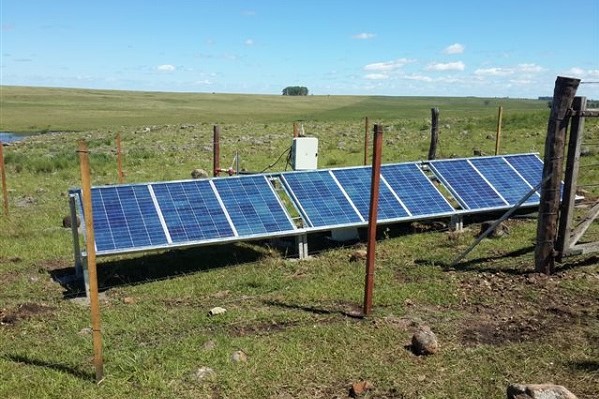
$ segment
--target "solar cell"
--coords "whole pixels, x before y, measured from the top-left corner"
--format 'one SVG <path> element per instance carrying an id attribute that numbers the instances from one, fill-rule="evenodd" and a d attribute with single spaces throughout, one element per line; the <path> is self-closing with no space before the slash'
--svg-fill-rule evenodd
<path id="1" fill-rule="evenodd" d="M 173 243 L 182 243 L 223 238 L 235 237 L 236 235 L 223 209 L 209 180 L 193 180 L 195 181 L 156 183 L 151 185 L 155 195 Z"/>
<path id="2" fill-rule="evenodd" d="M 473 158 L 469 160 L 476 168 L 493 186 L 501 195 L 505 199 L 512 205 L 517 203 L 533 188 L 503 157 L 486 157 L 484 158 Z M 536 194 L 527 199 L 526 204 L 539 203 L 539 196 Z"/>
<path id="3" fill-rule="evenodd" d="M 369 221 L 372 172 L 372 167 L 362 167 L 358 168 L 338 169 L 332 172 L 360 213 L 365 221 Z M 410 215 L 385 183 L 381 182 L 379 189 L 379 197 L 377 215 L 378 221 L 389 220 L 408 217 Z"/>
<path id="4" fill-rule="evenodd" d="M 437 189 L 416 163 L 403 163 L 402 164 L 384 165 L 381 168 L 381 173 L 383 178 L 397 195 L 413 216 L 429 216 L 454 213 L 454 209 Z"/>
<path id="5" fill-rule="evenodd" d="M 520 155 L 515 155 L 505 156 L 505 160 L 528 182 L 530 186 L 535 187 L 542 181 L 543 163 L 539 157 L 535 154 L 522 154 Z"/>
<path id="6" fill-rule="evenodd" d="M 260 176 L 246 176 L 235 178 L 215 179 L 213 182 L 239 236 L 247 236 L 295 230 L 293 224 L 276 195 L 270 183 L 264 175 Z"/>
<path id="7" fill-rule="evenodd" d="M 156 209 L 147 186 L 114 186 L 93 188 L 91 197 L 96 249 L 98 253 L 114 251 L 130 250 L 134 248 L 167 245 L 167 238 Z"/>
<path id="8" fill-rule="evenodd" d="M 359 224 L 364 222 L 357 210 L 344 194 L 330 172 L 327 170 L 320 170 L 318 171 L 296 172 L 285 173 L 281 175 L 281 179 L 286 186 L 290 189 L 290 195 L 298 205 L 298 207 L 311 227 L 335 226 L 351 224 Z"/>
<path id="9" fill-rule="evenodd" d="M 467 159 L 454 159 L 448 160 L 431 161 L 429 164 L 431 168 L 448 189 L 456 198 L 462 207 L 469 210 L 506 207 L 508 204 L 489 183 L 472 165 Z"/>

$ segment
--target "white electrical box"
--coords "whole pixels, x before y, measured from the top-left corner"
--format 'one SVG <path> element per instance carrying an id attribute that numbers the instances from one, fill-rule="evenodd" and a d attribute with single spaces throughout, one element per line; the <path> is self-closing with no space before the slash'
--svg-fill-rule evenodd
<path id="1" fill-rule="evenodd" d="M 318 153 L 318 139 L 314 137 L 298 137 L 293 139 L 291 154 L 291 165 L 294 170 L 313 170 L 317 169 Z"/>

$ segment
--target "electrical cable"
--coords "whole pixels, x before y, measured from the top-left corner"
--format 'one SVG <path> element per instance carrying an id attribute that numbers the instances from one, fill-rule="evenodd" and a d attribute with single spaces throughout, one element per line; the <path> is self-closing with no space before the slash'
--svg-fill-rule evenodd
<path id="1" fill-rule="evenodd" d="M 289 147 L 279 155 L 279 156 L 275 161 L 275 162 L 269 165 L 259 172 L 259 173 L 263 173 L 267 170 L 271 168 L 277 164 L 286 153 L 289 153 L 288 160 L 289 160 L 291 153 L 291 151 L 292 147 Z"/>

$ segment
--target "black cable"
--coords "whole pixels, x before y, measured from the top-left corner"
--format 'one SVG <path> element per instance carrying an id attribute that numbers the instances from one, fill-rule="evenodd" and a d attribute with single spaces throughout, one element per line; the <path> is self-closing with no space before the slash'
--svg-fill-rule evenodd
<path id="1" fill-rule="evenodd" d="M 290 147 L 283 151 L 280 155 L 276 160 L 275 162 L 269 165 L 259 172 L 259 173 L 263 173 L 267 170 L 271 168 L 276 165 L 285 154 L 289 152 L 289 156 L 288 159 L 290 158 L 291 152 L 290 152 L 292 147 Z"/>

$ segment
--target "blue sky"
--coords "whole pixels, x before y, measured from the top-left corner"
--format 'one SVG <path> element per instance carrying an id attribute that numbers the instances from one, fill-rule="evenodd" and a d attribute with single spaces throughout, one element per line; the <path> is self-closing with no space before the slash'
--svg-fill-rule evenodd
<path id="1" fill-rule="evenodd" d="M 599 78 L 599 0 L 582 0 L 426 1 L 281 0 L 245 1 L 221 0 L 121 0 L 73 1 L 57 0 L 1 0 L 1 84 L 16 85 L 157 91 L 280 94 L 283 87 L 295 85 L 307 86 L 311 94 L 352 95 L 535 97 L 551 95 L 557 75 L 577 77 L 583 80 L 577 94 L 599 100 Z"/>

